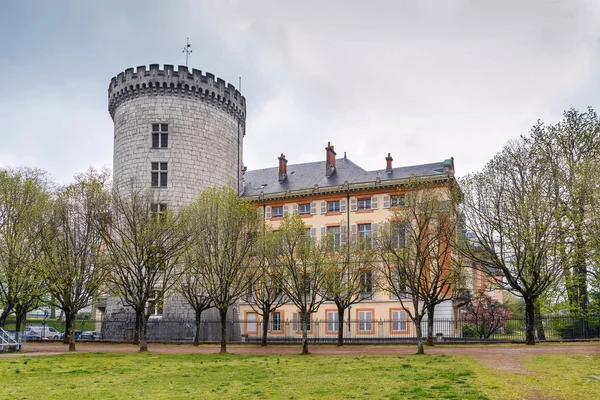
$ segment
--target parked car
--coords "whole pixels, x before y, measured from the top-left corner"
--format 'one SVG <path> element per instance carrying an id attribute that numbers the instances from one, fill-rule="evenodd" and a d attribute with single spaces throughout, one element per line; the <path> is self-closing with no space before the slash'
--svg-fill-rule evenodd
<path id="1" fill-rule="evenodd" d="M 60 333 L 55 328 L 47 326 L 39 325 L 30 325 L 25 328 L 24 333 L 24 338 L 27 340 L 35 339 L 40 340 L 47 340 L 51 339 L 55 340 L 60 338 Z"/>
<path id="2" fill-rule="evenodd" d="M 79 330 L 76 330 L 75 333 L 75 340 L 80 340 L 83 331 Z M 64 331 L 60 333 L 60 335 L 59 339 L 64 340 L 65 333 Z"/>
<path id="3" fill-rule="evenodd" d="M 100 336 L 99 332 L 95 331 L 83 331 L 80 338 L 82 340 L 96 340 L 100 338 Z"/>

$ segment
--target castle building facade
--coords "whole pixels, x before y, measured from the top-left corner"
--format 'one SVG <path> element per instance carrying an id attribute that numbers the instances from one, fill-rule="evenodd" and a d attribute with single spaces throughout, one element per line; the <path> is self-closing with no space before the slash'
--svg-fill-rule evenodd
<path id="1" fill-rule="evenodd" d="M 323 161 L 288 165 L 288 161 L 282 153 L 278 159 L 280 166 L 246 172 L 243 197 L 256 204 L 272 228 L 276 230 L 287 214 L 296 215 L 302 218 L 311 237 L 323 243 L 327 240 L 333 243 L 334 250 L 350 242 L 362 241 L 367 247 L 375 247 L 374 239 L 382 226 L 394 218 L 395 214 L 405 208 L 405 195 L 418 183 L 420 188 L 433 194 L 441 203 L 453 201 L 452 189 L 455 184 L 453 159 L 422 165 L 394 167 L 391 153 L 385 157 L 385 168 L 372 171 L 365 170 L 344 156 L 338 158 L 333 146 L 328 142 Z M 346 312 L 347 336 L 367 338 L 384 335 L 389 338 L 415 336 L 414 328 L 410 323 L 406 311 L 411 308 L 411 302 L 405 299 L 404 306 L 389 292 L 378 289 L 376 271 L 367 267 L 361 277 L 360 302 L 352 305 Z M 297 337 L 301 335 L 299 310 L 292 304 L 288 303 L 275 310 L 270 317 L 269 336 Z M 309 335 L 316 334 L 334 339 L 338 333 L 338 310 L 333 302 L 325 301 L 311 317 Z M 457 336 L 461 327 L 453 323 L 459 318 L 458 301 L 448 299 L 436 307 L 435 319 L 448 322 L 435 328 L 446 336 Z M 240 314 L 245 320 L 243 331 L 250 338 L 263 334 L 258 322 L 262 318 L 252 306 L 251 296 L 240 303 Z"/>
<path id="2" fill-rule="evenodd" d="M 454 159 L 414 166 L 394 167 L 391 155 L 385 156 L 385 168 L 368 172 L 345 157 L 338 157 L 333 145 L 327 144 L 323 161 L 289 165 L 283 153 L 278 159 L 278 167 L 246 171 L 243 162 L 243 144 L 246 126 L 246 100 L 234 86 L 211 74 L 179 66 L 151 64 L 127 69 L 111 79 L 108 91 L 108 109 L 114 123 L 114 152 L 113 179 L 116 190 L 124 194 L 129 190 L 151 190 L 154 201 L 153 207 L 157 213 L 168 208 L 176 209 L 196 199 L 202 190 L 211 186 L 228 186 L 236 188 L 241 196 L 261 209 L 267 221 L 275 230 L 286 214 L 297 214 L 303 219 L 311 236 L 317 240 L 331 235 L 336 243 L 343 243 L 345 236 L 369 240 L 381 224 L 388 220 L 395 210 L 402 206 L 409 179 L 416 179 L 433 191 L 443 200 L 450 200 L 454 178 Z M 374 289 L 365 295 L 365 299 L 351 308 L 350 319 L 370 322 L 362 327 L 371 327 L 373 322 L 382 319 L 391 321 L 392 334 L 406 334 L 406 313 L 396 298 Z M 172 295 L 162 301 L 152 301 L 153 317 L 168 320 L 193 320 L 193 312 L 178 296 Z M 233 337 L 240 334 L 253 335 L 259 333 L 255 323 L 257 316 L 246 300 L 232 307 L 231 318 L 241 318 L 248 322 L 242 327 L 231 331 Z M 99 308 L 106 319 L 130 318 L 131 312 L 116 298 L 109 297 Z M 298 321 L 297 309 L 290 305 L 286 305 L 272 315 L 272 321 Z M 459 311 L 450 299 L 437 307 L 436 318 L 454 319 Z M 330 322 L 336 309 L 331 304 L 325 303 L 313 318 Z M 299 335 L 298 325 L 286 328 L 284 324 L 275 324 L 272 334 Z"/>

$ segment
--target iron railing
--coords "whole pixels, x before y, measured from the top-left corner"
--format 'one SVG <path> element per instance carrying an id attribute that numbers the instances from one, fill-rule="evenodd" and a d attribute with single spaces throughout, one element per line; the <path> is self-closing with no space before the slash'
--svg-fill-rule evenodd
<path id="1" fill-rule="evenodd" d="M 511 318 L 497 323 L 484 320 L 476 323 L 469 319 L 433 319 L 433 335 L 437 341 L 451 342 L 480 341 L 486 342 L 525 341 L 525 318 Z M 343 322 L 343 343 L 398 343 L 415 342 L 417 335 L 416 325 L 409 319 L 403 320 L 379 319 L 375 320 L 352 320 Z M 571 315 L 555 315 L 541 317 L 536 323 L 536 339 L 542 340 L 600 339 L 600 315 L 584 318 Z M 194 321 L 186 320 L 171 320 L 151 317 L 147 329 L 147 339 L 151 342 L 192 342 L 196 332 L 196 325 Z M 107 319 L 100 321 L 77 321 L 75 329 L 87 331 L 93 330 L 99 332 L 99 340 L 130 342 L 134 340 L 135 321 L 132 317 L 128 319 Z M 227 320 L 227 341 L 231 343 L 257 343 L 261 341 L 263 329 L 261 320 L 240 320 Z M 271 343 L 293 343 L 300 342 L 302 335 L 300 322 L 296 319 L 270 321 L 267 333 L 267 340 Z M 317 320 L 311 319 L 307 334 L 310 343 L 335 343 L 338 339 L 338 321 Z M 200 326 L 200 342 L 213 343 L 219 341 L 221 329 L 219 320 L 202 320 Z M 47 321 L 48 326 L 53 326 L 60 331 L 64 330 L 64 321 Z M 427 321 L 422 321 L 422 335 L 427 336 Z M 22 329 L 29 324 L 24 323 Z"/>

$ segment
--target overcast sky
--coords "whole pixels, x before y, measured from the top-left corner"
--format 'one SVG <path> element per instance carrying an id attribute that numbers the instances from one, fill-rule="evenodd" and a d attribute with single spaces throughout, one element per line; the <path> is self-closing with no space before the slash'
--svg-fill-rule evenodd
<path id="1" fill-rule="evenodd" d="M 244 161 L 250 170 L 277 165 L 277 156 L 284 152 L 290 164 L 324 160 L 327 140 L 364 169 L 384 169 L 386 153 L 391 152 L 396 166 L 436 162 L 454 156 L 458 176 L 481 169 L 509 138 L 527 133 L 538 118 L 550 124 L 560 120 L 563 109 L 600 106 L 600 1 L 324 1 L 106 1 L 50 1 L 0 1 L 0 166 L 35 166 L 49 171 L 60 184 L 91 166 L 112 166 L 113 126 L 107 110 L 107 90 L 111 77 L 127 68 L 152 63 L 185 64 L 182 48 L 188 36 L 193 48 L 189 66 L 211 72 L 238 87 L 238 77 L 242 76 L 242 91 L 247 101 L 247 132 L 244 144 Z"/>

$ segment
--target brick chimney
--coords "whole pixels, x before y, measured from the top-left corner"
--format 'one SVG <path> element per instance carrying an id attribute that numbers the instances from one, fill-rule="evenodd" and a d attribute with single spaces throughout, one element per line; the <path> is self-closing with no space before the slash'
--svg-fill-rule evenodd
<path id="1" fill-rule="evenodd" d="M 326 152 L 326 176 L 329 177 L 335 172 L 336 166 L 336 153 L 334 150 L 334 146 L 332 146 L 328 141 L 328 146 L 325 148 Z"/>
<path id="2" fill-rule="evenodd" d="M 386 163 L 386 169 L 385 173 L 387 174 L 391 174 L 393 170 L 392 165 L 393 158 L 392 158 L 390 153 L 389 152 L 386 158 L 385 157 Z"/>
<path id="3" fill-rule="evenodd" d="M 278 157 L 279 163 L 279 169 L 278 180 L 280 183 L 284 181 L 287 177 L 287 161 L 288 161 L 285 157 L 283 153 Z"/>

